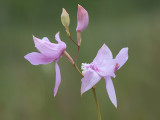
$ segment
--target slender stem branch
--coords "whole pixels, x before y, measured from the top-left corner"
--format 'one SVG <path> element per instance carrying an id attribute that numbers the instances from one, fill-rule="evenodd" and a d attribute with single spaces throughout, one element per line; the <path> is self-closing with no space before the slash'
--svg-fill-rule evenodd
<path id="1" fill-rule="evenodd" d="M 68 59 L 76 70 L 81 76 L 82 77 L 84 77 L 80 70 L 79 69 L 76 64 L 73 60 L 71 56 L 65 51 L 63 52 L 64 54 Z M 97 112 L 98 116 L 98 120 L 101 120 L 101 116 L 99 107 L 97 98 L 95 89 L 95 85 L 93 88 L 92 86 L 92 90 L 93 92 L 96 105 Z"/>
<path id="2" fill-rule="evenodd" d="M 74 68 L 78 71 L 82 78 L 83 77 L 84 77 L 82 73 L 80 71 L 76 64 L 73 64 Z"/>
<path id="3" fill-rule="evenodd" d="M 77 37 L 78 45 L 78 49 L 75 61 L 76 64 L 78 57 L 80 48 L 81 40 L 81 32 L 77 32 Z"/>
<path id="4" fill-rule="evenodd" d="M 69 36 L 68 36 L 77 47 L 79 47 L 77 43 L 72 39 L 71 35 Z"/>
<path id="5" fill-rule="evenodd" d="M 94 97 L 96 104 L 97 112 L 98 116 L 98 120 L 101 120 L 101 116 L 99 107 L 97 98 L 95 88 L 96 87 L 92 87 L 92 92 L 93 90 Z"/>
<path id="6" fill-rule="evenodd" d="M 66 31 L 66 32 L 68 36 L 74 44 L 78 47 L 79 46 L 72 38 L 69 31 L 69 28 L 67 26 Z"/>
<path id="7" fill-rule="evenodd" d="M 77 56 L 76 54 L 75 62 L 75 64 L 78 58 L 79 51 L 80 47 L 80 45 L 75 42 L 72 38 L 70 34 L 69 29 L 70 28 L 66 27 L 66 32 L 71 41 L 78 47 Z"/>
<path id="8" fill-rule="evenodd" d="M 78 58 L 80 47 L 79 45 L 78 48 L 78 49 L 75 61 L 76 64 Z"/>

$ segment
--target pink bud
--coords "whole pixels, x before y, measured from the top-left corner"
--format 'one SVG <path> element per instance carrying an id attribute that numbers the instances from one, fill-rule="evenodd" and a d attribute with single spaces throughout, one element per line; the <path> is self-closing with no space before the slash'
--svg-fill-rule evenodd
<path id="1" fill-rule="evenodd" d="M 88 12 L 80 5 L 78 5 L 78 9 L 77 18 L 77 26 L 76 31 L 79 32 L 83 32 L 81 31 L 85 30 L 89 23 L 89 19 Z"/>

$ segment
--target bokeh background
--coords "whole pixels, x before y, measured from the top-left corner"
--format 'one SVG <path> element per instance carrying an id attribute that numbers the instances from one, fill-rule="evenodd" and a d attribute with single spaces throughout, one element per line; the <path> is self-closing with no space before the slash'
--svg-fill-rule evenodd
<path id="1" fill-rule="evenodd" d="M 112 51 L 114 56 L 124 47 L 129 47 L 129 60 L 120 70 L 116 72 L 117 77 L 113 80 L 117 96 L 118 106 L 117 110 L 111 103 L 105 88 L 105 80 L 103 79 L 96 85 L 96 89 L 102 116 L 102 120 L 160 120 L 160 79 L 159 75 L 160 61 L 160 0 L 0 0 L 0 84 L 0 120 L 97 120 L 97 116 L 95 103 L 91 89 L 81 97 L 80 92 L 81 78 L 65 57 L 59 61 L 60 71 L 61 69 L 62 81 L 57 95 L 54 99 L 53 93 L 55 78 L 54 62 L 53 64 L 34 66 L 24 59 L 24 55 L 33 51 L 37 51 L 33 42 L 32 35 L 41 38 L 45 36 L 49 38 L 53 42 L 55 43 L 54 36 L 59 30 L 61 33 L 61 39 L 67 43 L 67 50 L 73 58 L 75 58 L 77 49 L 75 45 L 69 40 L 61 23 L 60 18 L 63 6 L 67 10 L 70 15 L 71 22 L 70 27 L 71 34 L 74 40 L 76 40 L 76 33 L 75 29 L 77 24 L 77 5 L 80 4 L 88 11 L 90 18 L 89 27 L 82 33 L 82 43 L 78 63 L 77 62 L 79 68 L 83 62 L 91 63 L 101 46 L 106 43 Z"/>

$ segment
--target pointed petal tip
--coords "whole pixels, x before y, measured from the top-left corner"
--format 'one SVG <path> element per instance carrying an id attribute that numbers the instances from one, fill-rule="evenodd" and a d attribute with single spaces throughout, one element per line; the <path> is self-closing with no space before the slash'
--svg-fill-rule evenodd
<path id="1" fill-rule="evenodd" d="M 54 88 L 54 97 L 55 97 L 57 93 Z"/>
<path id="2" fill-rule="evenodd" d="M 81 97 L 83 95 L 84 91 L 84 89 L 83 91 L 81 87 Z"/>
<path id="3" fill-rule="evenodd" d="M 117 102 L 112 104 L 115 106 L 114 107 L 117 109 Z"/>
<path id="4" fill-rule="evenodd" d="M 81 10 L 85 10 L 86 11 L 79 3 L 78 5 L 78 9 Z"/>
<path id="5" fill-rule="evenodd" d="M 83 91 L 82 86 L 81 88 L 81 96 L 82 96 L 84 92 Z"/>
<path id="6" fill-rule="evenodd" d="M 78 6 L 78 7 L 82 7 L 79 3 Z"/>
<path id="7" fill-rule="evenodd" d="M 34 41 L 37 41 L 38 38 L 33 35 L 32 36 Z"/>
<path id="8" fill-rule="evenodd" d="M 130 48 L 127 47 L 123 48 L 124 50 L 128 51 L 128 49 Z"/>
<path id="9" fill-rule="evenodd" d="M 54 91 L 54 97 L 57 95 L 58 89 L 57 90 L 55 86 Z"/>
<path id="10" fill-rule="evenodd" d="M 32 34 L 33 39 L 34 38 L 38 38 L 36 37 Z"/>
<path id="11" fill-rule="evenodd" d="M 28 54 L 24 56 L 25 59 L 29 61 Z"/>
<path id="12" fill-rule="evenodd" d="M 103 46 L 107 46 L 104 42 Z"/>
<path id="13" fill-rule="evenodd" d="M 87 14 L 88 17 L 88 13 L 85 9 L 85 8 L 78 4 L 78 11 L 83 13 Z"/>
<path id="14" fill-rule="evenodd" d="M 60 35 L 59 37 L 60 33 L 59 30 L 55 35 L 55 37 L 56 41 L 60 42 L 61 40 L 60 39 Z"/>
<path id="15" fill-rule="evenodd" d="M 126 50 L 126 51 L 130 48 L 127 47 L 125 47 L 120 50 Z"/>
<path id="16" fill-rule="evenodd" d="M 81 97 L 83 95 L 82 91 L 81 93 Z"/>
<path id="17" fill-rule="evenodd" d="M 102 46 L 102 48 L 107 49 L 109 49 L 109 47 L 104 43 Z"/>
<path id="18" fill-rule="evenodd" d="M 102 46 L 102 48 L 107 48 L 107 45 L 104 43 Z"/>
<path id="19" fill-rule="evenodd" d="M 27 57 L 26 56 L 28 55 L 25 55 L 24 57 L 27 61 Z"/>
<path id="20" fill-rule="evenodd" d="M 33 39 L 37 38 L 32 34 Z"/>
<path id="21" fill-rule="evenodd" d="M 115 101 L 110 99 L 112 103 L 115 107 L 116 109 L 117 107 L 117 100 L 115 100 Z"/>
<path id="22" fill-rule="evenodd" d="M 60 34 L 60 31 L 59 31 L 55 34 L 58 35 Z"/>
<path id="23" fill-rule="evenodd" d="M 117 110 L 117 103 L 115 106 Z"/>

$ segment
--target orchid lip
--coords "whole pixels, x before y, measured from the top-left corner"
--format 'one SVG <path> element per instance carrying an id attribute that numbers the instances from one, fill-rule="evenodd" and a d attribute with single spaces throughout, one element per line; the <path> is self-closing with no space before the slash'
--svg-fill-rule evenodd
<path id="1" fill-rule="evenodd" d="M 96 72 L 104 72 L 102 71 L 98 68 L 96 63 L 86 64 L 88 63 L 82 63 L 82 64 L 81 68 L 83 73 L 85 73 L 89 68 L 95 71 Z"/>

